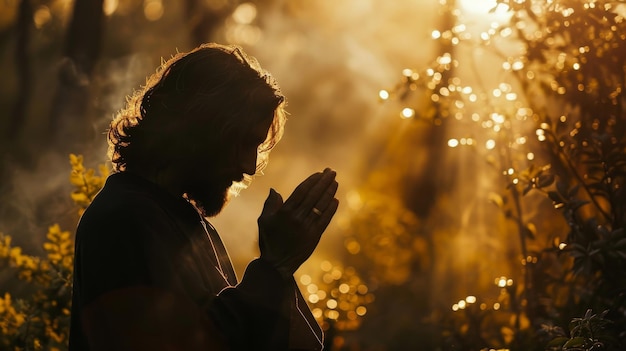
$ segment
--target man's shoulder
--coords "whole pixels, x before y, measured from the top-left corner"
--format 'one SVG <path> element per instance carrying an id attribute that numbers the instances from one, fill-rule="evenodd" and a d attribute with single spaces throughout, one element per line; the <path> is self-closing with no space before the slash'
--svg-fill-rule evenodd
<path id="1" fill-rule="evenodd" d="M 116 212 L 131 212 L 148 207 L 154 207 L 158 202 L 158 190 L 147 185 L 146 181 L 142 181 L 136 176 L 123 173 L 115 173 L 108 177 L 104 186 L 95 197 L 86 212 L 92 213 L 107 212 L 111 211 Z"/>
<path id="2" fill-rule="evenodd" d="M 104 225 L 108 222 L 136 222 L 162 220 L 166 218 L 168 205 L 163 191 L 154 185 L 134 175 L 122 173 L 115 173 L 108 177 L 104 186 L 94 198 L 83 214 L 80 221 L 79 226 L 94 226 Z"/>

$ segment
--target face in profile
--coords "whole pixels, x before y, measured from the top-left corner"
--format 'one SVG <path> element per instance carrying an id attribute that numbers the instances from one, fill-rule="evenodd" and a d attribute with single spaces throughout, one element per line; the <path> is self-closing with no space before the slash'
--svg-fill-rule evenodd
<path id="1" fill-rule="evenodd" d="M 183 190 L 189 199 L 194 201 L 196 206 L 204 216 L 211 217 L 216 215 L 224 208 L 231 196 L 230 190 L 234 183 L 243 181 L 245 175 L 252 176 L 256 173 L 257 168 L 258 148 L 267 138 L 273 114 L 241 134 L 244 136 L 236 140 L 225 138 L 202 148 L 189 157 L 182 167 Z"/>

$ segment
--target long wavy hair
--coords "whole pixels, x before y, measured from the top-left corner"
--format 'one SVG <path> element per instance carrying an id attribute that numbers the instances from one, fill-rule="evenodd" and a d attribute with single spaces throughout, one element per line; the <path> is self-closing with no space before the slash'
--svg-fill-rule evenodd
<path id="1" fill-rule="evenodd" d="M 179 53 L 162 63 L 155 73 L 148 78 L 145 85 L 128 97 L 126 106 L 115 115 L 108 131 L 108 155 L 116 173 L 134 168 L 153 167 L 164 164 L 190 150 L 206 145 L 206 140 L 213 141 L 215 146 L 219 148 L 221 142 L 233 142 L 245 137 L 247 130 L 270 116 L 274 116 L 267 138 L 258 149 L 257 174 L 265 167 L 271 150 L 281 138 L 286 120 L 285 100 L 276 81 L 253 57 L 246 55 L 240 47 L 211 43 L 200 46 L 187 53 Z"/>

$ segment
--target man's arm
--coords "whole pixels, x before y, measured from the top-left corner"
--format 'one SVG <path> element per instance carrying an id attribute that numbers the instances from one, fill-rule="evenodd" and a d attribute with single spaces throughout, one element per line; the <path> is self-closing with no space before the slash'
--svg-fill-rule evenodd
<path id="1" fill-rule="evenodd" d="M 218 351 L 229 350 L 225 338 L 212 322 L 193 302 L 166 290 L 148 286 L 134 286 L 107 292 L 85 307 L 82 313 L 83 327 L 88 343 L 93 351 L 108 351 L 112 350 L 123 351 L 149 350 L 154 351 L 202 351 L 213 350 Z"/>
<path id="2" fill-rule="evenodd" d="M 259 225 L 261 257 L 251 262 L 247 268 L 241 283 L 235 288 L 227 288 L 212 302 L 209 311 L 216 324 L 222 326 L 225 333 L 237 348 L 246 349 L 244 340 L 238 340 L 237 336 L 241 331 L 231 327 L 236 326 L 249 331 L 247 335 L 255 341 L 247 346 L 265 350 L 321 350 L 323 346 L 323 335 L 298 289 L 293 274 L 298 268 L 312 253 L 337 209 L 338 201 L 334 198 L 337 188 L 334 171 L 327 169 L 322 173 L 315 173 L 301 183 L 284 203 L 281 196 L 272 189 L 265 203 L 263 211 L 258 221 Z M 246 314 L 251 318 L 246 321 L 239 321 L 235 319 Z M 247 311 L 241 310 L 242 306 L 247 306 Z"/>
<path id="3" fill-rule="evenodd" d="M 298 291 L 292 274 L 309 257 L 336 209 L 334 171 L 315 174 L 300 185 L 283 205 L 279 194 L 274 192 L 268 200 L 259 221 L 262 255 L 248 266 L 240 284 L 225 289 L 216 296 L 208 296 L 204 305 L 198 308 L 197 303 L 162 284 L 154 284 L 154 275 L 176 276 L 171 272 L 158 272 L 169 265 L 157 263 L 167 259 L 147 247 L 145 239 L 164 230 L 159 221 L 139 221 L 128 214 L 129 218 L 117 220 L 122 226 L 112 224 L 111 220 L 85 224 L 91 232 L 90 242 L 82 248 L 77 241 L 77 250 L 90 268 L 90 276 L 83 276 L 92 290 L 86 295 L 81 315 L 84 332 L 94 348 L 129 350 L 140 344 L 153 345 L 153 350 L 178 350 L 174 344 L 194 351 L 194 345 L 202 350 L 208 345 L 219 351 L 226 343 L 234 350 L 246 350 L 252 347 L 257 350 L 320 349 L 321 333 L 318 326 L 311 322 L 310 312 Z M 320 216 L 312 211 L 313 206 L 324 206 L 326 215 Z M 316 217 L 299 216 L 307 209 Z M 135 225 L 129 226 L 131 220 Z"/>
<path id="4" fill-rule="evenodd" d="M 314 173 L 300 184 L 296 188 L 286 201 L 282 201 L 282 196 L 272 189 L 265 203 L 262 213 L 258 220 L 260 241 L 261 259 L 270 264 L 280 272 L 284 280 L 288 280 L 292 288 L 291 295 L 289 342 L 290 349 L 307 350 L 320 350 L 323 346 L 323 334 L 311 313 L 294 280 L 293 275 L 303 262 L 308 259 L 318 244 L 322 234 L 328 226 L 338 207 L 338 201 L 335 197 L 338 186 L 335 172 L 328 168 L 321 173 Z"/>

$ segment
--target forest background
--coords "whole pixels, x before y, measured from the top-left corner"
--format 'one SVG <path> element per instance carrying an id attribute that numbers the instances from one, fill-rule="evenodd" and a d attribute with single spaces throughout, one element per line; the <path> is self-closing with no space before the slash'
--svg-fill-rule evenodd
<path id="1" fill-rule="evenodd" d="M 622 1 L 407 1 L 393 2 L 359 1 L 112 0 L 87 2 L 64 0 L 7 0 L 0 3 L 0 60 L 4 84 L 0 86 L 2 168 L 0 172 L 0 292 L 0 345 L 17 349 L 65 349 L 67 334 L 73 232 L 80 213 L 100 187 L 107 173 L 104 132 L 113 114 L 164 58 L 210 40 L 241 45 L 275 75 L 287 96 L 290 116 L 285 137 L 274 152 L 265 175 L 258 178 L 213 222 L 224 238 L 239 273 L 256 251 L 256 219 L 270 185 L 287 194 L 305 175 L 328 166 L 337 169 L 342 206 L 314 256 L 296 275 L 316 317 L 327 332 L 329 350 L 476 350 L 494 348 L 518 350 L 620 350 L 626 344 L 625 284 L 626 237 L 624 233 L 626 146 L 623 108 L 624 66 L 624 6 Z"/>

